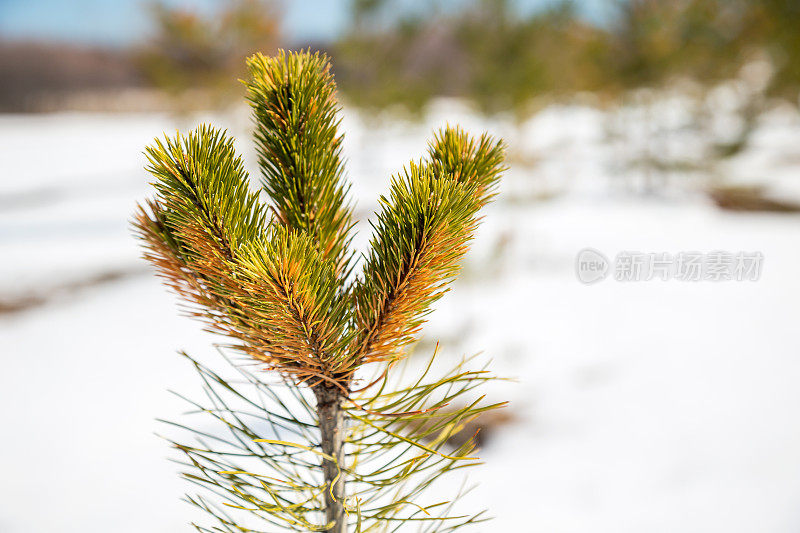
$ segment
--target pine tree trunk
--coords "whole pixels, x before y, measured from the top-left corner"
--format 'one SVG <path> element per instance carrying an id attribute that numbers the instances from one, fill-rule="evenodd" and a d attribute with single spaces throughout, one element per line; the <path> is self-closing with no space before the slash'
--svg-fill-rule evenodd
<path id="1" fill-rule="evenodd" d="M 321 445 L 323 453 L 337 460 L 323 459 L 322 464 L 326 487 L 324 495 L 325 499 L 326 521 L 336 523 L 327 531 L 331 533 L 346 533 L 347 529 L 344 508 L 344 490 L 345 486 L 344 473 L 339 471 L 344 465 L 344 454 L 343 446 L 345 417 L 341 407 L 342 393 L 337 389 L 320 385 L 315 390 L 317 401 L 317 410 L 321 432 Z"/>

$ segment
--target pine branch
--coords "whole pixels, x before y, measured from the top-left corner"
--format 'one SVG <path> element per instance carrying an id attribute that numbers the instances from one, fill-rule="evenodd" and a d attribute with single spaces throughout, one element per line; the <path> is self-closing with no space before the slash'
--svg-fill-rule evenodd
<path id="1" fill-rule="evenodd" d="M 149 204 L 150 214 L 142 207 L 135 221 L 140 236 L 148 243 L 146 257 L 154 262 L 169 285 L 194 306 L 192 314 L 204 318 L 210 329 L 240 340 L 239 350 L 279 370 L 290 373 L 300 380 L 333 381 L 341 361 L 341 348 L 346 342 L 346 303 L 335 297 L 340 284 L 331 261 L 323 257 L 308 235 L 293 233 L 279 226 L 267 227 L 263 209 L 256 194 L 248 190 L 247 177 L 229 139 L 214 130 L 202 127 L 186 137 L 157 143 L 147 151 L 151 164 L 149 169 L 156 178 L 157 199 Z"/>
<path id="2" fill-rule="evenodd" d="M 144 257 L 155 265 L 165 283 L 189 303 L 189 314 L 203 319 L 214 329 L 226 331 L 236 324 L 245 325 L 250 321 L 239 305 L 226 291 L 231 284 L 233 266 L 239 246 L 262 235 L 267 227 L 265 211 L 258 201 L 257 195 L 249 192 L 247 178 L 241 160 L 234 152 L 232 140 L 219 131 L 205 125 L 185 136 L 178 135 L 173 139 L 157 140 L 146 151 L 149 162 L 147 169 L 155 178 L 156 198 L 139 207 L 133 222 L 135 231 L 145 244 Z"/>
<path id="3" fill-rule="evenodd" d="M 476 187 L 476 193 L 482 206 L 489 202 L 495 194 L 501 173 L 505 170 L 504 161 L 505 148 L 502 142 L 495 140 L 485 132 L 477 139 L 473 138 L 461 128 L 448 126 L 434 133 L 434 140 L 429 144 L 428 161 L 435 175 L 460 182 L 472 184 Z"/>
<path id="4" fill-rule="evenodd" d="M 466 250 L 466 245 L 475 226 L 472 216 L 478 206 L 472 190 L 454 181 L 437 179 L 430 169 L 412 163 L 406 174 L 396 177 L 392 183 L 390 198 L 382 198 L 383 209 L 374 227 L 375 233 L 364 268 L 363 279 L 355 288 L 356 320 L 359 330 L 354 353 L 359 355 L 357 362 L 379 360 L 397 353 L 400 347 L 411 342 L 422 323 L 422 316 L 428 311 L 430 304 L 440 297 L 447 283 L 457 272 L 459 260 Z"/>
<path id="5" fill-rule="evenodd" d="M 254 340 L 253 344 L 270 348 L 269 357 L 261 357 L 258 351 L 253 356 L 289 371 L 298 379 L 335 386 L 339 383 L 344 361 L 342 352 L 348 338 L 346 330 L 347 311 L 346 302 L 338 297 L 339 280 L 335 275 L 333 262 L 321 254 L 307 234 L 290 233 L 285 227 L 274 225 L 269 235 L 242 248 L 235 272 L 240 285 L 236 296 L 251 319 L 259 325 L 259 330 L 248 331 L 243 335 Z"/>
<path id="6" fill-rule="evenodd" d="M 146 153 L 150 164 L 146 169 L 156 177 L 157 203 L 164 213 L 167 226 L 183 244 L 181 251 L 190 261 L 201 263 L 207 261 L 232 260 L 239 245 L 250 241 L 263 233 L 267 224 L 266 216 L 257 194 L 249 191 L 248 180 L 241 158 L 236 155 L 232 139 L 223 132 L 202 124 L 198 129 L 184 137 L 179 135 L 174 139 L 156 140 L 154 145 L 147 148 Z"/>
<path id="7" fill-rule="evenodd" d="M 502 169 L 503 145 L 485 134 L 476 142 L 460 129 L 447 128 L 438 132 L 429 149 L 429 161 L 418 165 L 411 163 L 410 169 L 393 180 L 389 199 L 381 197 L 382 210 L 374 227 L 375 234 L 362 276 L 354 288 L 356 339 L 351 351 L 354 363 L 399 357 L 399 349 L 413 341 L 433 303 L 446 292 L 448 284 L 458 272 L 458 264 L 477 225 L 476 211 L 490 200 Z"/>
<path id="8" fill-rule="evenodd" d="M 338 132 L 340 108 L 335 99 L 336 88 L 327 57 L 316 53 L 289 53 L 282 50 L 274 58 L 257 54 L 249 59 L 250 78 L 247 82 L 247 97 L 254 111 L 256 126 L 255 137 L 264 187 L 271 197 L 280 222 L 290 229 L 311 235 L 324 255 L 333 259 L 338 273 L 345 277 L 349 258 L 348 245 L 350 238 L 352 208 L 348 202 L 341 151 L 343 138 Z"/>

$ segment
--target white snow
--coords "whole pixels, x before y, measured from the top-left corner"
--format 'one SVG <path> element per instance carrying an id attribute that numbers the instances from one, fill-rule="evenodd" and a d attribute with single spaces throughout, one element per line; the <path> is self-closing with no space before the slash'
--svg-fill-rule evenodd
<path id="1" fill-rule="evenodd" d="M 397 120 L 376 125 L 348 112 L 346 149 L 359 215 L 366 219 L 391 176 L 405 161 L 422 156 L 430 130 L 446 122 L 460 122 L 473 132 L 487 128 L 510 139 L 519 159 L 536 159 L 535 167 L 513 163 L 498 201 L 489 208 L 462 278 L 438 305 L 424 334 L 428 340 L 442 339 L 442 358 L 485 351 L 499 374 L 518 378 L 489 388 L 491 399 L 511 399 L 516 422 L 499 430 L 483 452 L 486 464 L 471 475 L 480 485 L 466 503 L 488 507 L 496 520 L 476 529 L 489 532 L 572 532 L 793 533 L 800 530 L 800 343 L 797 332 L 800 279 L 800 215 L 738 214 L 719 211 L 695 192 L 696 176 L 672 175 L 662 196 L 640 196 L 619 187 L 626 158 L 639 149 L 633 139 L 609 138 L 607 126 L 622 113 L 575 106 L 548 108 L 523 125 L 480 119 L 453 102 L 440 102 L 421 126 Z M 154 418 L 175 416 L 183 407 L 166 389 L 190 393 L 198 388 L 193 370 L 175 352 L 180 348 L 208 362 L 219 358 L 200 325 L 178 315 L 175 300 L 144 266 L 127 224 L 135 203 L 149 194 L 141 149 L 154 137 L 193 124 L 158 115 L 94 115 L 0 116 L 0 298 L 17 297 L 33 292 L 44 296 L 61 286 L 114 270 L 127 274 L 117 281 L 63 293 L 41 306 L 0 316 L 2 431 L 0 435 L 0 530 L 4 533 L 188 531 L 193 510 L 178 499 L 193 488 L 178 478 Z M 619 282 L 609 279 L 588 287 L 574 275 L 575 255 L 587 246 L 613 257 L 617 252 L 760 251 L 765 256 L 761 280 L 753 282 Z M 787 111 L 767 116 L 750 149 L 720 166 L 725 179 L 763 182 L 779 195 L 795 189 L 800 161 L 800 118 Z M 693 131 L 681 138 L 681 115 L 667 111 L 671 154 L 694 141 Z M 246 150 L 246 117 L 206 117 L 231 129 Z M 549 201 L 532 201 L 529 197 L 542 190 L 561 193 Z M 355 241 L 364 247 L 367 233 Z"/>

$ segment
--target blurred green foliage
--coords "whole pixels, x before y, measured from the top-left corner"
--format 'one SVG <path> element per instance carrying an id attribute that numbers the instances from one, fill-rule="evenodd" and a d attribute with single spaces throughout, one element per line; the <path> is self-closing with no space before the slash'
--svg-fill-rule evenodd
<path id="1" fill-rule="evenodd" d="M 772 61 L 775 71 L 770 88 L 771 94 L 783 97 L 800 104 L 798 100 L 798 87 L 800 87 L 800 2 L 796 0 L 761 0 L 755 4 L 754 18 L 760 31 L 761 43 L 765 48 Z"/>
<path id="2" fill-rule="evenodd" d="M 656 87 L 676 78 L 689 78 L 702 83 L 713 83 L 735 75 L 743 60 L 742 37 L 747 29 L 747 3 L 734 0 L 672 0 L 668 2 L 656 0 L 632 0 L 616 3 L 617 15 L 606 37 L 610 54 L 605 60 L 606 84 L 617 89 Z"/>
<path id="3" fill-rule="evenodd" d="M 541 98 L 557 99 L 588 91 L 606 99 L 617 98 L 628 91 L 643 88 L 664 88 L 676 81 L 688 79 L 707 87 L 736 76 L 745 64 L 766 57 L 774 70 L 767 89 L 769 94 L 796 101 L 800 86 L 800 3 L 796 0 L 608 0 L 609 21 L 587 21 L 572 2 L 564 1 L 523 16 L 510 0 L 479 0 L 454 13 L 433 1 L 425 11 L 393 19 L 385 16 L 392 4 L 382 0 L 360 0 L 354 3 L 354 21 L 349 31 L 334 47 L 341 88 L 350 101 L 362 107 L 381 108 L 400 103 L 409 111 L 420 111 L 432 96 L 468 97 L 485 113 L 512 111 L 523 117 Z"/>
<path id="4" fill-rule="evenodd" d="M 218 12 L 205 14 L 179 7 L 173 7 L 160 0 L 150 6 L 156 29 L 152 39 L 137 52 L 137 60 L 142 70 L 151 83 L 175 96 L 185 94 L 187 90 L 201 91 L 216 104 L 226 101 L 234 94 L 238 96 L 244 91 L 237 79 L 245 76 L 245 58 L 257 51 L 271 53 L 277 48 L 280 30 L 280 14 L 275 4 L 265 0 L 228 0 Z M 196 92 L 191 97 L 199 97 Z"/>
<path id="5" fill-rule="evenodd" d="M 668 87 L 676 81 L 690 80 L 702 88 L 736 77 L 747 63 L 767 58 L 772 70 L 765 93 L 797 103 L 800 84 L 800 0 L 606 0 L 607 16 L 599 20 L 587 19 L 573 0 L 552 1 L 539 10 L 522 13 L 512 0 L 434 1 L 416 4 L 418 9 L 404 12 L 397 2 L 386 0 L 352 0 L 352 21 L 345 34 L 330 46 L 342 95 L 356 106 L 374 109 L 400 107 L 418 114 L 435 95 L 468 98 L 484 113 L 511 112 L 520 119 L 543 103 L 588 92 L 605 102 L 616 101 L 634 89 Z M 255 51 L 272 52 L 280 42 L 280 13 L 273 0 L 228 0 L 219 12 L 205 16 L 158 1 L 151 9 L 158 30 L 138 54 L 139 63 L 151 83 L 176 95 L 196 88 L 225 101 L 241 92 L 234 80 L 242 75 L 243 58 Z"/>
<path id="6" fill-rule="evenodd" d="M 371 12 L 356 15 L 353 30 L 334 46 L 343 92 L 356 103 L 368 107 L 382 107 L 399 102 L 412 111 L 419 111 L 433 95 L 470 96 L 483 111 L 521 110 L 530 104 L 531 97 L 546 92 L 596 89 L 601 81 L 597 60 L 602 53 L 602 31 L 579 19 L 570 3 L 560 4 L 531 17 L 520 19 L 505 0 L 487 0 L 453 15 L 428 16 L 424 14 L 400 19 L 394 27 L 386 28 L 369 22 L 382 5 L 374 1 L 358 3 L 370 6 Z"/>

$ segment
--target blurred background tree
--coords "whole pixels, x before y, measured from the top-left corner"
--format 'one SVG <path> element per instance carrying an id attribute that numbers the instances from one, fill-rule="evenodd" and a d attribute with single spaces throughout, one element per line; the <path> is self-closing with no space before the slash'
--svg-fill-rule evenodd
<path id="1" fill-rule="evenodd" d="M 643 88 L 659 88 L 676 79 L 692 79 L 700 83 L 714 83 L 735 75 L 742 62 L 740 43 L 744 20 L 747 14 L 743 3 L 735 1 L 705 0 L 677 0 L 669 2 L 654 0 L 616 0 L 615 5 L 615 18 L 607 34 L 609 56 L 604 59 L 606 76 L 604 87 L 625 90 Z"/>
<path id="2" fill-rule="evenodd" d="M 441 4 L 433 1 L 424 9 L 391 17 L 393 4 L 380 0 L 363 0 L 354 3 L 353 21 L 344 36 L 331 46 L 339 62 L 343 90 L 355 105 L 380 108 L 399 101 L 410 111 L 417 111 L 434 96 L 457 96 L 471 99 L 482 110 L 489 113 L 511 111 L 524 114 L 536 98 L 561 99 L 590 91 L 602 98 L 619 98 L 627 91 L 645 88 L 662 89 L 682 79 L 709 87 L 736 76 L 742 67 L 761 54 L 767 56 L 775 71 L 770 93 L 795 101 L 800 87 L 800 31 L 800 4 L 791 0 L 768 0 L 760 3 L 749 0 L 607 0 L 608 16 L 603 20 L 587 18 L 573 1 L 561 1 L 524 13 L 510 0 L 481 0 L 463 3 L 462 10 L 443 9 Z"/>
<path id="3" fill-rule="evenodd" d="M 518 115 L 526 111 L 534 98 L 543 94 L 560 95 L 598 87 L 601 81 L 598 61 L 604 46 L 601 29 L 579 18 L 572 2 L 561 2 L 540 11 L 521 17 L 508 0 L 482 0 L 455 12 L 437 9 L 435 2 L 425 11 L 404 16 L 387 25 L 385 13 L 387 4 L 378 0 L 355 3 L 354 23 L 344 37 L 334 44 L 334 53 L 340 62 L 338 68 L 342 73 L 342 89 L 355 105 L 375 108 L 400 102 L 407 110 L 418 112 L 434 96 L 468 97 L 483 111 L 489 113 L 511 111 Z"/>
<path id="4" fill-rule="evenodd" d="M 150 8 L 155 24 L 154 36 L 139 50 L 137 58 L 143 72 L 152 84 L 175 97 L 190 90 L 190 98 L 195 99 L 201 94 L 202 104 L 220 105 L 241 94 L 240 85 L 237 80 L 244 76 L 244 58 L 258 51 L 271 54 L 277 47 L 280 39 L 280 11 L 275 3 L 268 0 L 230 0 L 219 11 L 207 15 L 180 7 L 173 7 L 161 1 L 151 4 Z M 197 102 L 181 102 L 194 108 L 198 107 Z"/>
<path id="5" fill-rule="evenodd" d="M 608 0 L 595 2 L 600 7 L 589 13 L 583 1 L 561 0 L 537 4 L 508 0 L 474 0 L 415 2 L 390 2 L 386 0 L 353 0 L 349 4 L 349 17 L 335 33 L 316 41 L 289 37 L 283 26 L 293 5 L 279 0 L 237 0 L 191 4 L 159 0 L 148 5 L 150 38 L 105 52 L 116 67 L 90 61 L 87 52 L 77 51 L 70 60 L 67 48 L 0 42 L 0 73 L 7 82 L 0 90 L 0 105 L 9 108 L 34 107 L 31 96 L 53 89 L 64 91 L 84 90 L 86 83 L 76 83 L 74 71 L 97 87 L 146 86 L 171 95 L 192 91 L 191 100 L 207 94 L 193 108 L 223 105 L 242 94 L 234 80 L 241 76 L 242 58 L 257 50 L 270 54 L 278 45 L 295 49 L 310 47 L 328 52 L 336 58 L 341 91 L 351 105 L 368 109 L 401 108 L 419 115 L 431 99 L 439 96 L 463 98 L 486 114 L 509 113 L 521 120 L 550 101 L 569 101 L 577 95 L 590 94 L 596 103 L 622 102 L 628 93 L 642 89 L 664 90 L 687 81 L 704 91 L 740 75 L 742 68 L 758 60 L 766 64 L 765 95 L 797 104 L 800 85 L 800 4 L 793 0 Z M 35 68 L 35 64 L 50 65 L 54 54 L 81 68 Z M 83 63 L 94 68 L 86 73 Z"/>
<path id="6" fill-rule="evenodd" d="M 770 94 L 791 101 L 796 105 L 800 103 L 798 96 L 800 89 L 800 3 L 795 0 L 762 0 L 752 4 L 750 18 L 755 29 L 752 33 L 756 35 L 755 41 L 767 54 L 770 59 L 774 72 L 769 88 Z"/>

